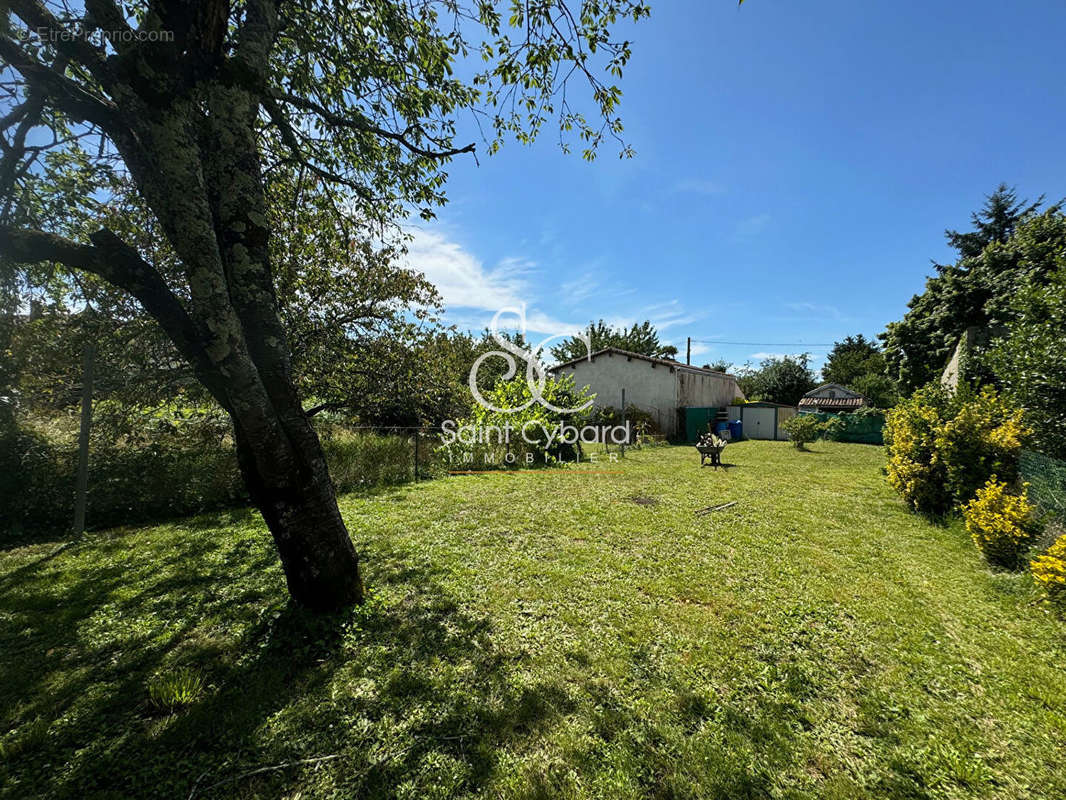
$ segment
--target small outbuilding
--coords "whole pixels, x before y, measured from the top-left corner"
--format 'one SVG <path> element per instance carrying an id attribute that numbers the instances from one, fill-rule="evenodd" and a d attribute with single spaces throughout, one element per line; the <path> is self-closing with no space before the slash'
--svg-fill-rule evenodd
<path id="1" fill-rule="evenodd" d="M 549 371 L 557 375 L 571 375 L 578 389 L 586 385 L 595 396 L 594 406 L 620 408 L 624 392 L 625 406 L 632 405 L 648 413 L 662 432 L 671 438 L 684 435 L 683 425 L 679 425 L 680 409 L 691 407 L 723 409 L 744 396 L 734 375 L 688 365 L 674 360 L 648 356 L 609 346 L 584 357 L 553 366 Z"/>
<path id="2" fill-rule="evenodd" d="M 784 422 L 797 415 L 797 407 L 777 403 L 761 401 L 728 406 L 728 419 L 740 421 L 744 438 L 750 439 L 784 441 L 789 437 L 783 426 Z"/>
<path id="3" fill-rule="evenodd" d="M 798 406 L 800 411 L 835 413 L 853 411 L 861 407 L 871 405 L 870 401 L 863 395 L 836 383 L 825 383 L 806 393 L 800 400 Z"/>

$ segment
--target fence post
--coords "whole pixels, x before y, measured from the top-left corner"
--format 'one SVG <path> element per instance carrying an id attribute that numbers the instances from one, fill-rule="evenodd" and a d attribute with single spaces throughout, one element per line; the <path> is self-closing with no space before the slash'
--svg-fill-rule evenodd
<path id="1" fill-rule="evenodd" d="M 83 356 L 83 376 L 81 414 L 78 447 L 78 459 L 75 495 L 75 507 L 73 525 L 73 533 L 76 537 L 84 532 L 86 516 L 87 498 L 89 436 L 91 423 L 95 347 L 93 343 L 87 343 Z"/>
<path id="2" fill-rule="evenodd" d="M 419 482 L 419 449 L 420 429 L 416 428 L 414 432 L 414 482 Z"/>

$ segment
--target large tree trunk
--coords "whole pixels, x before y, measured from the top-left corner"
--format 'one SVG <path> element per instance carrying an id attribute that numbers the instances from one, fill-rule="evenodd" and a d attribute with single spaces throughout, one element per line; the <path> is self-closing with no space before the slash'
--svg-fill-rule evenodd
<path id="1" fill-rule="evenodd" d="M 316 434 L 305 419 L 306 432 L 294 446 L 297 467 L 285 470 L 283 464 L 274 464 L 273 475 L 265 474 L 261 466 L 264 456 L 242 431 L 239 420 L 234 418 L 239 464 L 253 501 L 260 510 L 276 543 L 291 596 L 299 604 L 312 610 L 329 611 L 363 601 L 363 589 L 357 556 L 340 514 L 322 450 Z"/>
<path id="2" fill-rule="evenodd" d="M 91 272 L 130 292 L 162 326 L 208 390 L 232 417 L 242 475 L 274 538 L 294 601 L 308 608 L 326 611 L 363 601 L 363 593 L 357 557 L 341 517 L 321 446 L 297 395 L 286 339 L 278 314 L 270 257 L 270 212 L 260 160 L 260 105 L 268 76 L 268 55 L 279 25 L 273 4 L 248 3 L 241 34 L 224 70 L 218 64 L 228 5 L 220 0 L 202 3 L 199 17 L 187 13 L 195 4 L 163 4 L 172 14 L 164 21 L 177 27 L 181 47 L 146 49 L 123 70 L 114 70 L 93 51 L 71 50 L 67 57 L 87 57 L 90 69 L 121 109 L 95 102 L 88 93 L 66 110 L 76 119 L 90 122 L 104 129 L 182 266 L 185 292 L 175 293 L 161 272 L 106 227 L 90 236 L 91 244 L 80 244 L 43 231 L 0 228 L 0 252 L 24 263 L 54 261 Z M 53 71 L 37 72 L 23 65 L 41 92 L 67 98 Z"/>

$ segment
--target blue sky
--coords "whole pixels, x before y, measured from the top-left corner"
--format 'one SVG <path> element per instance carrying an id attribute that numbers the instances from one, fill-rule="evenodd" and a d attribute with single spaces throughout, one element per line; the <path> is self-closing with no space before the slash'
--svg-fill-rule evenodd
<path id="1" fill-rule="evenodd" d="M 410 263 L 439 285 L 448 306 L 447 320 L 479 330 L 502 305 L 525 304 L 532 331 L 555 334 L 600 318 L 621 324 L 650 318 L 684 358 L 685 337 L 759 343 L 755 345 L 693 345 L 697 364 L 721 357 L 738 364 L 772 353 L 811 351 L 819 365 L 829 343 L 852 333 L 875 335 L 904 312 L 907 300 L 922 287 L 932 259 L 951 260 L 942 234 L 946 227 L 966 228 L 970 212 L 1003 180 L 1026 196 L 1066 196 L 1063 138 L 1066 127 L 1066 4 L 1056 0 L 857 3 L 852 0 L 748 0 L 740 10 L 731 0 L 652 0 L 652 18 L 626 31 L 635 53 L 621 81 L 626 138 L 638 156 L 622 161 L 609 143 L 592 165 L 559 150 L 552 130 L 531 147 L 509 144 L 496 156 L 452 163 L 448 204 L 435 222 L 414 224 Z"/>

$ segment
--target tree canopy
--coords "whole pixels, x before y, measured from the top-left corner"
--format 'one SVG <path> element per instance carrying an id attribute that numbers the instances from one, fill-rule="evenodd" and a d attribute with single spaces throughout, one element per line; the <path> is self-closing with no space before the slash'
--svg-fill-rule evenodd
<path id="1" fill-rule="evenodd" d="M 1044 246 L 1038 238 L 1023 242 L 1014 236 L 1022 222 L 1039 216 L 1043 198 L 1032 203 L 1018 200 L 1014 190 L 1001 184 L 987 199 L 982 209 L 972 215 L 973 230 L 966 232 L 946 231 L 947 240 L 960 254 L 955 264 L 935 265 L 936 274 L 928 279 L 923 293 L 912 298 L 903 319 L 889 324 L 881 336 L 889 375 L 904 392 L 909 392 L 939 376 L 962 335 L 969 327 L 1004 324 L 1011 318 L 1010 299 L 1031 273 L 1045 274 L 1046 270 L 1039 259 L 1028 257 L 1026 251 Z M 1045 210 L 1044 215 L 1055 215 L 1060 207 L 1056 205 Z"/>
<path id="2" fill-rule="evenodd" d="M 585 334 L 588 338 L 588 342 L 581 336 L 570 337 L 551 349 L 552 355 L 559 363 L 584 357 L 588 354 L 608 347 L 612 347 L 648 356 L 664 358 L 677 356 L 677 347 L 661 343 L 658 332 L 650 321 L 632 324 L 629 328 L 612 326 L 601 319 L 590 323 Z"/>
<path id="3" fill-rule="evenodd" d="M 1054 269 L 1041 279 L 1032 274 L 1010 303 L 1015 316 L 1006 336 L 997 341 L 983 358 L 984 365 L 1015 404 L 1024 409 L 1033 431 L 1033 445 L 1043 453 L 1066 460 L 1066 216 L 1060 214 L 1055 221 L 1059 232 L 1057 245 L 1046 250 L 1047 265 Z M 1028 239 L 1030 227 L 1043 227 L 1054 220 L 1039 217 L 1025 224 L 1016 236 Z M 1049 240 L 1044 229 L 1039 238 L 1045 242 Z"/>
<path id="4" fill-rule="evenodd" d="M 745 367 L 737 372 L 738 384 L 748 399 L 765 401 L 791 405 L 797 405 L 801 397 L 816 386 L 815 375 L 809 364 L 810 359 L 809 354 L 804 353 L 797 356 L 770 357 L 761 361 L 758 368 Z"/>
<path id="5" fill-rule="evenodd" d="M 6 264 L 60 266 L 67 274 L 96 276 L 154 319 L 198 380 L 232 419 L 241 472 L 276 541 L 291 594 L 302 605 L 327 610 L 363 599 L 358 560 L 338 508 L 320 444 L 302 405 L 289 326 L 279 300 L 278 188 L 297 183 L 296 200 L 328 211 L 337 225 L 358 224 L 369 242 L 389 239 L 393 222 L 414 210 L 427 217 L 444 201 L 448 162 L 475 149 L 474 141 L 457 141 L 461 113 L 478 125 L 491 153 L 509 136 L 528 143 L 552 120 L 564 150 L 577 142 L 588 159 L 608 136 L 621 140 L 618 79 L 631 54 L 629 41 L 613 36 L 619 24 L 648 16 L 641 0 L 585 0 L 575 11 L 562 0 L 458 3 L 381 0 L 362 2 L 251 0 L 242 3 L 90 0 L 75 8 L 59 0 L 8 0 L 0 14 L 0 255 Z M 587 117 L 571 104 L 573 77 L 589 87 L 595 113 Z M 295 291 L 316 291 L 315 280 L 300 275 Z M 419 294 L 413 283 L 394 291 Z"/>
<path id="6" fill-rule="evenodd" d="M 891 379 L 887 376 L 884 356 L 877 344 L 860 333 L 856 336 L 848 336 L 843 340 L 835 343 L 822 370 L 822 374 L 825 381 L 839 384 L 865 395 L 876 407 L 887 408 L 895 404 L 896 393 Z"/>

